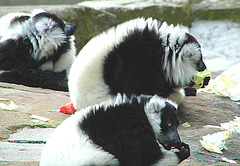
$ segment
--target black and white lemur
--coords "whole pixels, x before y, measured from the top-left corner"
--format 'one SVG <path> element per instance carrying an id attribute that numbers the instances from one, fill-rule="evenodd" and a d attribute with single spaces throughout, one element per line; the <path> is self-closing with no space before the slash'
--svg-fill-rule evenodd
<path id="1" fill-rule="evenodd" d="M 125 94 L 129 96 L 133 94 L 138 95 L 144 94 L 149 95 L 156 95 L 171 99 L 179 104 L 182 102 L 184 94 L 183 88 L 187 86 L 192 86 L 192 81 L 193 76 L 196 71 L 203 71 L 206 67 L 202 59 L 201 46 L 193 36 L 189 34 L 186 27 L 178 25 L 177 26 L 169 25 L 165 22 L 160 22 L 151 18 L 147 19 L 141 18 L 137 18 L 123 23 L 104 32 L 90 40 L 79 53 L 70 70 L 69 81 L 69 88 L 71 100 L 75 108 L 80 109 L 93 104 L 99 103 L 109 97 L 114 96 L 118 93 Z M 205 78 L 204 86 L 207 84 L 209 78 Z"/>
<path id="2" fill-rule="evenodd" d="M 75 25 L 66 22 L 59 18 L 54 14 L 46 12 L 40 9 L 39 10 L 35 10 L 31 13 L 11 13 L 4 16 L 0 19 L 1 26 L 0 27 L 0 82 L 16 83 L 34 87 L 39 87 L 67 91 L 68 89 L 67 83 L 68 79 L 67 80 L 70 68 L 75 58 L 75 50 L 74 37 L 73 35 L 76 29 Z"/>
<path id="3" fill-rule="evenodd" d="M 117 94 L 117 96 L 109 99 L 97 105 L 89 107 L 77 112 L 58 126 L 48 140 L 44 148 L 39 166 L 78 166 L 109 165 L 132 166 L 175 166 L 182 161 L 190 156 L 189 146 L 181 141 L 177 129 L 179 122 L 176 113 L 177 105 L 171 101 L 156 96 L 150 96 L 142 95 L 137 97 L 133 95 L 129 98 L 124 95 Z"/>

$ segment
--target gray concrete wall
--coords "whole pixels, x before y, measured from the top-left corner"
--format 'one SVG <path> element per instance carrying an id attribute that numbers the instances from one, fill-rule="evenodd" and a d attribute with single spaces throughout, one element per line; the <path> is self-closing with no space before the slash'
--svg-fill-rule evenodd
<path id="1" fill-rule="evenodd" d="M 75 4 L 82 1 L 83 0 L 0 0 L 0 6 L 8 6 L 25 5 L 40 5 L 51 4 L 49 5 L 54 4 Z"/>
<path id="2" fill-rule="evenodd" d="M 113 26 L 121 23 L 125 21 L 139 17 L 146 17 L 144 18 L 152 17 L 157 19 L 160 21 L 167 21 L 168 24 L 182 24 L 190 27 L 193 21 L 198 20 L 228 20 L 240 23 L 240 2 L 233 0 L 223 0 L 225 4 L 220 3 L 215 4 L 204 2 L 208 0 L 203 0 L 199 2 L 193 3 L 189 3 L 189 1 L 185 1 L 182 3 L 176 3 L 178 4 L 170 3 L 163 4 L 159 2 L 150 3 L 143 7 L 139 7 L 135 4 L 136 7 L 132 8 L 131 7 L 127 8 L 125 4 L 117 3 L 120 5 L 116 7 L 105 7 L 99 3 L 97 4 L 100 0 L 90 0 L 93 4 L 92 7 L 85 5 L 79 4 L 61 5 L 36 5 L 16 6 L 0 6 L 0 17 L 8 13 L 13 12 L 28 12 L 32 10 L 37 8 L 41 8 L 49 12 L 54 13 L 60 18 L 71 23 L 75 24 L 77 28 L 75 35 L 76 40 L 75 40 L 77 51 L 81 50 L 84 45 L 93 37 L 105 30 Z M 29 3 L 33 0 L 0 0 L 0 3 L 6 1 L 14 1 L 17 3 L 18 1 L 25 2 L 29 1 Z M 64 0 L 47 0 L 51 2 L 63 2 Z M 41 2 L 48 1 L 46 0 L 39 0 L 39 4 Z M 72 4 L 76 0 L 72 0 L 71 0 Z M 124 2 L 123 0 L 117 0 L 120 2 Z M 99 6 L 103 6 L 100 10 Z M 70 3 L 68 0 L 64 1 Z M 133 5 L 132 3 L 128 5 Z M 83 1 L 81 0 L 77 0 L 78 1 Z M 231 3 L 227 2 L 231 1 Z"/>

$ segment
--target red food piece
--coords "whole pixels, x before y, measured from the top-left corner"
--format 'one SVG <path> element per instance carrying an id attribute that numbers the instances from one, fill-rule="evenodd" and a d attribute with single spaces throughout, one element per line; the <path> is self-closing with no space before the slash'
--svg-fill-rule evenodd
<path id="1" fill-rule="evenodd" d="M 65 105 L 60 108 L 60 112 L 62 113 L 69 114 L 70 115 L 75 113 L 76 111 L 77 110 L 73 107 L 73 103 L 69 103 Z"/>

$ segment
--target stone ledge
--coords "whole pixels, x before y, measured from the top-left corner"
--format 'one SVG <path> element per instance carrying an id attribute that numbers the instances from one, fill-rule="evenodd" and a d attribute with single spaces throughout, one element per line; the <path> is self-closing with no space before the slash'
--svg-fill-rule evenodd
<path id="1" fill-rule="evenodd" d="M 40 8 L 44 9 L 49 12 L 53 12 L 61 18 L 78 26 L 75 34 L 76 42 L 77 52 L 93 37 L 105 30 L 111 27 L 128 20 L 139 17 L 152 17 L 157 19 L 160 21 L 166 21 L 170 24 L 182 24 L 190 27 L 193 21 L 198 20 L 228 20 L 238 22 L 240 22 L 240 6 L 239 2 L 233 0 L 229 1 L 225 0 L 220 2 L 226 2 L 224 3 L 211 3 L 211 1 L 203 0 L 197 0 L 189 1 L 185 0 L 180 2 L 178 1 L 168 1 L 156 0 L 154 2 L 138 1 L 145 4 L 140 6 L 134 4 L 134 3 L 138 4 L 132 0 L 127 3 L 119 0 L 114 2 L 118 5 L 112 6 L 102 4 L 102 6 L 98 7 L 98 3 L 104 3 L 104 1 L 87 1 L 90 5 L 85 5 L 86 1 L 78 4 L 72 5 L 50 5 L 28 6 L 4 6 L 0 8 L 0 16 L 1 16 L 10 12 L 28 12 L 36 8 Z"/>
<path id="2" fill-rule="evenodd" d="M 48 138 L 52 133 L 55 130 L 52 128 L 39 128 L 31 129 L 25 128 L 15 133 L 10 135 L 9 139 L 7 140 L 8 142 L 23 143 L 46 143 L 46 142 Z"/>
<path id="3" fill-rule="evenodd" d="M 32 144 L 18 143 L 0 142 L 1 151 L 0 152 L 0 161 L 39 161 L 40 159 L 42 150 L 44 146 L 44 144 Z"/>
<path id="4" fill-rule="evenodd" d="M 69 116 L 58 112 L 54 111 L 57 110 L 64 105 L 70 102 L 69 93 L 67 92 L 63 92 L 45 89 L 27 87 L 22 85 L 18 85 L 5 83 L 0 83 L 0 98 L 9 99 L 9 101 L 0 101 L 8 104 L 12 100 L 18 107 L 17 109 L 12 111 L 7 111 L 0 108 L 0 119 L 1 123 L 0 128 L 0 140 L 8 138 L 8 134 L 13 133 L 20 129 L 27 127 L 33 128 L 40 127 L 55 127 L 61 123 L 65 119 Z M 45 117 L 51 119 L 47 122 L 45 122 L 32 119 L 31 116 L 32 114 Z"/>

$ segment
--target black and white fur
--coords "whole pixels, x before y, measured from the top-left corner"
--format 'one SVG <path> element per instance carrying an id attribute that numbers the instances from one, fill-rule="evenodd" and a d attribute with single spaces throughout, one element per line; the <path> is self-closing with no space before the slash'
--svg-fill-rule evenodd
<path id="1" fill-rule="evenodd" d="M 98 103 L 118 93 L 125 94 L 128 96 L 132 94 L 139 95 L 143 94 L 152 95 L 156 94 L 160 96 L 172 99 L 178 103 L 182 102 L 184 95 L 183 87 L 190 85 L 193 75 L 196 71 L 203 71 L 206 67 L 202 59 L 202 55 L 200 46 L 196 39 L 187 32 L 187 28 L 179 25 L 175 27 L 172 25 L 167 25 L 166 22 L 159 22 L 151 18 L 146 20 L 142 17 L 137 19 L 131 20 L 110 29 L 91 39 L 80 52 L 78 56 L 74 62 L 70 71 L 69 80 L 69 89 L 72 103 L 78 109 Z"/>
<path id="2" fill-rule="evenodd" d="M 5 15 L 3 15 L 0 19 L 0 39 L 7 33 L 8 29 L 10 29 L 16 22 L 20 22 L 28 20 L 31 16 L 31 14 L 29 13 L 17 12 L 15 13 L 9 13 Z M 42 9 L 41 11 L 43 11 Z"/>
<path id="3" fill-rule="evenodd" d="M 31 13 L 11 13 L 4 16 L 0 19 L 0 23 L 8 20 L 5 24 L 0 26 L 1 31 L 0 36 L 1 40 L 0 41 L 0 81 L 27 85 L 30 86 L 68 91 L 67 80 L 70 68 L 75 58 L 74 31 L 75 33 L 76 26 L 60 19 L 55 15 L 40 9 L 39 10 L 35 10 Z"/>
<path id="4" fill-rule="evenodd" d="M 73 166 L 88 165 L 102 165 L 143 166 L 154 165 L 169 166 L 178 165 L 178 163 L 189 157 L 190 153 L 189 146 L 181 141 L 178 134 L 177 129 L 179 122 L 176 113 L 176 104 L 168 100 L 156 96 L 143 96 L 127 98 L 126 96 L 117 95 L 117 97 L 108 100 L 92 107 L 88 107 L 76 113 L 67 119 L 59 126 L 55 130 L 48 140 L 44 148 L 39 166 L 58 166 L 69 165 Z M 175 146 L 175 152 L 172 150 L 165 150 Z M 164 145 L 166 149 L 161 146 Z"/>

